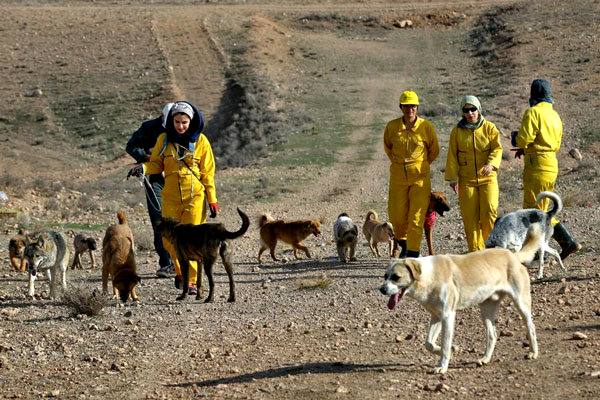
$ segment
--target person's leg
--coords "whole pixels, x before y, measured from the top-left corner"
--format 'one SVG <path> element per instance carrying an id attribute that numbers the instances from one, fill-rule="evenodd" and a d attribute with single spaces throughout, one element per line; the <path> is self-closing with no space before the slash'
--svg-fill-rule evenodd
<path id="1" fill-rule="evenodd" d="M 477 251 L 479 246 L 480 229 L 479 222 L 479 195 L 478 188 L 464 184 L 459 184 L 459 204 L 464 227 L 465 236 L 467 243 L 469 252 Z"/>
<path id="2" fill-rule="evenodd" d="M 405 256 L 406 248 L 406 237 L 408 225 L 407 223 L 408 211 L 408 192 L 409 186 L 390 183 L 388 198 L 388 218 L 393 227 L 394 233 L 395 246 L 400 247 L 400 256 L 401 258 Z"/>
<path id="3" fill-rule="evenodd" d="M 147 196 L 146 197 L 149 217 L 151 222 L 153 231 L 154 247 L 156 252 L 159 257 L 159 269 L 156 274 L 160 277 L 168 277 L 173 274 L 173 267 L 170 256 L 163 244 L 163 240 L 157 228 L 156 224 L 161 214 L 162 200 L 161 196 L 164 183 L 162 176 L 159 179 L 152 176 L 149 178 L 151 186 L 147 187 Z"/>
<path id="4" fill-rule="evenodd" d="M 206 220 L 206 216 L 205 197 L 203 193 L 201 195 L 197 195 L 184 207 L 179 221 L 183 223 L 188 223 L 196 225 L 203 224 Z M 197 279 L 197 274 L 203 272 L 198 270 L 198 263 L 195 261 L 190 261 L 190 272 L 188 286 L 195 287 Z"/>
<path id="5" fill-rule="evenodd" d="M 408 213 L 407 250 L 407 257 L 418 257 L 420 253 L 421 242 L 423 237 L 423 227 L 431 193 L 431 184 L 428 178 L 424 180 L 416 182 L 410 186 L 408 197 L 409 197 Z"/>
<path id="6" fill-rule="evenodd" d="M 497 214 L 499 199 L 499 189 L 497 181 L 495 180 L 487 184 L 480 186 L 480 211 L 479 218 L 481 229 L 480 243 L 479 244 L 481 249 L 485 248 L 485 241 L 493 229 Z"/>
<path id="7" fill-rule="evenodd" d="M 174 247 L 171 242 L 163 238 L 163 245 L 166 250 L 169 254 L 173 264 L 175 273 L 176 275 L 175 280 L 175 284 L 177 288 L 179 288 L 178 283 L 181 283 L 182 272 L 179 260 L 178 260 L 175 248 Z M 162 207 L 162 216 L 166 218 L 172 218 L 179 221 L 182 211 L 181 206 L 165 201 Z"/>

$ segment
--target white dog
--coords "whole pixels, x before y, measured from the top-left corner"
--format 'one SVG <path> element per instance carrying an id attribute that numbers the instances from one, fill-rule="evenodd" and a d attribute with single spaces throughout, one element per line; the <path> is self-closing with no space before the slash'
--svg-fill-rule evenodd
<path id="1" fill-rule="evenodd" d="M 534 324 L 532 318 L 529 274 L 522 263 L 531 263 L 543 237 L 541 224 L 533 224 L 529 230 L 525 243 L 519 252 L 513 253 L 506 249 L 487 249 L 462 255 L 438 255 L 415 259 L 396 259 L 392 261 L 385 274 L 385 282 L 380 288 L 381 293 L 390 297 L 388 307 L 392 310 L 405 293 L 419 302 L 432 315 L 426 341 L 426 348 L 433 353 L 441 356 L 438 366 L 434 368 L 433 373 L 446 373 L 450 359 L 456 311 L 477 305 L 479 305 L 486 329 L 486 347 L 484 356 L 477 361 L 479 365 L 487 364 L 491 359 L 497 337 L 495 326 L 496 314 L 503 298 L 508 295 L 526 323 L 530 350 L 527 358 L 534 359 L 538 357 L 538 348 Z M 441 347 L 435 343 L 442 332 Z"/>
<path id="2" fill-rule="evenodd" d="M 346 213 L 341 213 L 338 217 L 333 228 L 334 238 L 336 242 L 337 250 L 339 258 L 342 262 L 352 261 L 356 261 L 355 252 L 358 239 L 358 228 L 348 216 Z"/>

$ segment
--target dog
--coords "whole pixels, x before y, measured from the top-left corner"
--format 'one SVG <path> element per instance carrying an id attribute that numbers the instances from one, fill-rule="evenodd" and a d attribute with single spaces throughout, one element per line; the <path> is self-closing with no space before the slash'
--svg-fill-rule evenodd
<path id="1" fill-rule="evenodd" d="M 358 228 L 349 217 L 346 213 L 341 213 L 338 217 L 333 228 L 334 237 L 336 244 L 339 260 L 345 263 L 349 261 L 356 261 L 355 253 L 358 240 Z"/>
<path id="2" fill-rule="evenodd" d="M 430 199 L 427 211 L 425 216 L 424 229 L 424 233 L 428 249 L 429 255 L 434 255 L 433 240 L 433 229 L 438 215 L 443 217 L 444 212 L 450 211 L 450 208 L 445 193 L 440 191 L 433 191 L 430 195 Z"/>
<path id="3" fill-rule="evenodd" d="M 25 263 L 22 262 L 24 255 L 24 251 L 26 246 L 28 242 L 27 232 L 22 229 L 20 229 L 18 233 L 9 240 L 9 246 L 8 244 L 10 263 L 14 271 L 25 272 L 27 267 L 27 262 Z"/>
<path id="4" fill-rule="evenodd" d="M 378 243 L 388 243 L 389 247 L 388 255 L 391 257 L 393 253 L 394 233 L 392 224 L 388 222 L 380 222 L 377 213 L 373 210 L 368 210 L 365 221 L 363 225 L 362 230 L 372 252 L 374 256 L 381 257 L 378 248 Z"/>
<path id="5" fill-rule="evenodd" d="M 392 310 L 405 293 L 416 300 L 430 313 L 431 317 L 426 343 L 427 350 L 441 356 L 439 363 L 432 372 L 442 374 L 447 372 L 451 351 L 456 311 L 479 305 L 486 330 L 487 339 L 484 356 L 477 361 L 480 366 L 490 362 L 497 338 L 495 326 L 496 314 L 503 298 L 507 296 L 511 299 L 526 323 L 530 350 L 526 358 L 533 359 L 538 358 L 538 348 L 535 327 L 532 319 L 529 275 L 524 264 L 532 261 L 542 241 L 543 233 L 541 224 L 534 224 L 530 228 L 523 246 L 519 252 L 514 253 L 507 249 L 486 249 L 462 255 L 438 255 L 419 258 L 396 259 L 392 260 L 384 276 L 385 281 L 379 290 L 383 295 L 390 296 L 387 307 Z M 441 348 L 436 342 L 441 332 Z"/>
<path id="6" fill-rule="evenodd" d="M 108 280 L 110 275 L 112 281 L 113 295 L 113 299 L 120 299 L 122 303 L 126 303 L 130 297 L 135 303 L 140 301 L 135 289 L 136 285 L 140 283 L 141 279 L 137 272 L 134 250 L 134 238 L 126 217 L 124 211 L 120 210 L 117 214 L 118 224 L 110 225 L 106 230 L 102 243 L 102 287 L 104 295 L 108 293 Z"/>
<path id="7" fill-rule="evenodd" d="M 321 229 L 322 219 L 306 220 L 300 220 L 289 222 L 285 222 L 282 220 L 275 220 L 266 213 L 258 218 L 258 225 L 260 229 L 261 246 L 257 258 L 259 263 L 261 263 L 261 254 L 268 248 L 270 251 L 271 256 L 274 261 L 281 261 L 275 257 L 275 250 L 278 240 L 280 240 L 292 246 L 294 257 L 298 260 L 297 250 L 301 250 L 305 252 L 307 258 L 311 258 L 308 248 L 300 243 L 312 233 L 317 238 L 321 233 Z"/>
<path id="8" fill-rule="evenodd" d="M 552 218 L 559 214 L 563 207 L 560 197 L 554 192 L 545 191 L 538 194 L 536 198 L 537 203 L 546 198 L 551 199 L 553 204 L 551 209 L 547 212 L 537 209 L 522 209 L 507 214 L 497 219 L 493 228 L 485 243 L 487 249 L 495 247 L 506 248 L 512 251 L 519 251 L 525 239 L 528 228 L 533 223 L 539 223 L 544 227 L 543 232 L 543 240 L 538 252 L 539 260 L 539 266 L 537 279 L 543 278 L 544 264 L 544 253 L 547 252 L 552 255 L 557 259 L 562 270 L 566 270 L 559 254 L 558 251 L 550 247 L 549 243 L 554 231 L 553 225 L 551 223 Z"/>
<path id="9" fill-rule="evenodd" d="M 93 253 L 97 248 L 96 240 L 92 237 L 88 237 L 82 234 L 77 234 L 74 238 L 74 243 L 73 243 L 75 251 L 74 256 L 71 267 L 71 269 L 75 269 L 76 267 L 83 268 L 81 261 L 81 254 L 87 251 L 89 253 L 91 261 L 91 269 L 95 268 L 94 256 Z"/>
<path id="10" fill-rule="evenodd" d="M 32 234 L 28 238 L 28 242 L 24 250 L 24 255 L 21 266 L 22 271 L 28 264 L 29 283 L 28 290 L 28 295 L 32 298 L 35 296 L 34 283 L 38 272 L 44 272 L 48 278 L 50 289 L 50 299 L 56 299 L 57 285 L 61 284 L 63 291 L 66 290 L 66 273 L 69 257 L 69 250 L 67 246 L 66 237 L 63 233 L 52 231 L 45 231 Z"/>
<path id="11" fill-rule="evenodd" d="M 178 259 L 182 269 L 183 282 L 189 282 L 189 261 L 198 261 L 197 290 L 196 300 L 201 299 L 202 275 L 202 268 L 206 274 L 209 285 L 209 293 L 205 303 L 214 302 L 214 289 L 213 266 L 219 254 L 229 278 L 229 295 L 228 302 L 235 302 L 235 287 L 233 275 L 233 267 L 231 261 L 231 254 L 227 241 L 241 237 L 248 230 L 250 223 L 248 216 L 238 208 L 237 211 L 243 221 L 239 231 L 230 232 L 220 223 L 206 223 L 198 225 L 180 223 L 174 219 L 163 218 L 155 223 L 162 236 L 172 244 L 176 251 Z M 184 300 L 188 293 L 188 286 L 183 284 L 183 291 L 176 300 Z"/>

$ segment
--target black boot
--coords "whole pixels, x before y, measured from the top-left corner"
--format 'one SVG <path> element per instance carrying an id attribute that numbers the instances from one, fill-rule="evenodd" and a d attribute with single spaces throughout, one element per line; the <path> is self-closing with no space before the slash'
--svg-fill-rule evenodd
<path id="1" fill-rule="evenodd" d="M 399 249 L 399 254 L 398 258 L 405 258 L 407 250 L 406 249 L 406 240 L 400 240 L 394 239 L 395 249 Z"/>
<path id="2" fill-rule="evenodd" d="M 420 254 L 419 251 L 415 251 L 409 250 L 406 253 L 406 258 L 418 258 Z"/>
<path id="3" fill-rule="evenodd" d="M 554 226 L 554 232 L 552 237 L 558 242 L 562 250 L 560 256 L 564 260 L 568 256 L 580 250 L 581 249 L 581 245 L 575 241 L 570 233 L 562 223 L 559 223 Z"/>

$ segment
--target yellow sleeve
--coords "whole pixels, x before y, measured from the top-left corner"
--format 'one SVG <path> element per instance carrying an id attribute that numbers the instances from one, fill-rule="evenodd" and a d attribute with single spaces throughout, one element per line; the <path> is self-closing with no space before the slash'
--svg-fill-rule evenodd
<path id="1" fill-rule="evenodd" d="M 201 182 L 205 188 L 206 196 L 209 203 L 218 203 L 214 178 L 216 166 L 211 145 L 207 138 L 202 133 L 196 150 L 200 152 L 197 163 L 200 173 Z"/>
<path id="2" fill-rule="evenodd" d="M 457 128 L 455 127 L 451 132 L 449 140 L 447 157 L 445 171 L 445 180 L 451 182 L 458 182 L 458 169 L 457 146 Z"/>
<path id="3" fill-rule="evenodd" d="M 152 150 L 149 161 L 143 163 L 144 174 L 149 175 L 158 174 L 164 171 L 164 156 L 163 154 L 165 145 L 166 137 L 166 133 L 164 133 L 159 136 L 155 145 Z"/>
<path id="4" fill-rule="evenodd" d="M 490 147 L 491 151 L 487 163 L 493 166 L 495 170 L 499 169 L 502 159 L 502 146 L 500 142 L 500 132 L 494 124 L 490 124 L 490 128 L 491 130 L 489 138 L 490 138 Z"/>
<path id="5" fill-rule="evenodd" d="M 427 157 L 430 165 L 439 155 L 439 145 L 434 125 L 428 122 L 429 138 L 428 149 L 428 153 Z"/>
<path id="6" fill-rule="evenodd" d="M 384 150 L 390 161 L 394 161 L 394 157 L 392 149 L 392 143 L 389 136 L 390 134 L 390 123 L 388 123 L 385 128 L 384 133 Z"/>
<path id="7" fill-rule="evenodd" d="M 536 129 L 536 125 L 537 119 L 534 112 L 532 108 L 529 108 L 524 114 L 522 120 L 520 128 L 518 134 L 516 138 L 517 147 L 524 149 L 531 143 L 533 143 L 535 139 L 537 134 Z"/>

